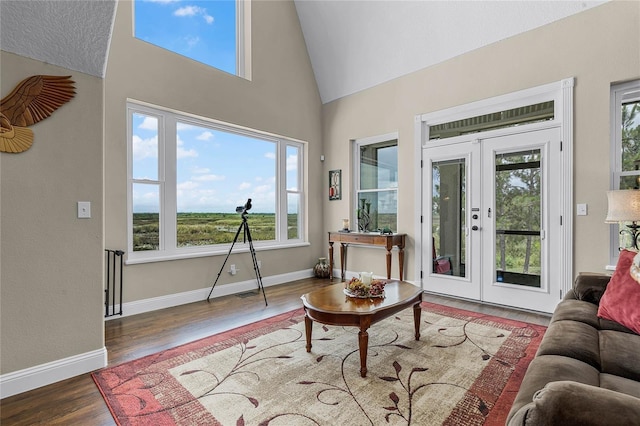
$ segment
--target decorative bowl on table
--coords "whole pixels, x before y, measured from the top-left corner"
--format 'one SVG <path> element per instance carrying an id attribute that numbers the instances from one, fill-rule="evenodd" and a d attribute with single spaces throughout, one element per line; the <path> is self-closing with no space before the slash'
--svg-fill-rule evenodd
<path id="1" fill-rule="evenodd" d="M 386 285 L 386 281 L 375 279 L 371 281 L 371 284 L 365 284 L 358 278 L 352 278 L 351 280 L 345 283 L 344 293 L 348 296 L 358 298 L 381 298 L 385 297 L 384 292 L 384 286 Z"/>

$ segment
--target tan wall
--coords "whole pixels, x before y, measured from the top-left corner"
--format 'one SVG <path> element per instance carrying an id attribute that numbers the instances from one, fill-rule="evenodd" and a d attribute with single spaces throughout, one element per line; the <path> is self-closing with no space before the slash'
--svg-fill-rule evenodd
<path id="1" fill-rule="evenodd" d="M 308 142 L 308 172 L 310 177 L 307 188 L 311 246 L 293 249 L 262 251 L 257 254 L 263 265 L 263 275 L 267 276 L 310 269 L 326 249 L 322 231 L 322 181 L 316 178 L 321 175 L 321 103 L 294 4 L 290 1 L 252 1 L 252 80 L 248 81 L 184 58 L 133 38 L 131 1 L 119 1 L 106 75 L 105 204 L 105 240 L 108 248 L 126 249 L 127 240 L 126 229 L 127 210 L 126 201 L 126 99 L 130 98 Z M 205 288 L 212 285 L 226 255 L 125 266 L 125 302 L 134 301 Z M 255 279 L 248 253 L 233 254 L 228 263 L 236 263 L 241 270 L 236 276 L 222 275 L 219 284 Z"/>
<path id="2" fill-rule="evenodd" d="M 610 180 L 609 108 L 611 83 L 640 78 L 640 2 L 611 2 L 549 25 L 508 39 L 409 75 L 324 105 L 323 110 L 323 132 L 326 160 L 323 172 L 334 169 L 350 170 L 351 156 L 349 140 L 397 131 L 399 135 L 399 231 L 409 234 L 405 269 L 408 280 L 415 280 L 415 223 L 414 116 L 561 80 L 568 77 L 575 77 L 574 176 L 574 202 L 589 204 L 589 216 L 574 217 L 574 271 L 602 271 L 608 262 L 609 226 L 604 223 L 606 212 L 606 194 Z M 324 225 L 326 229 L 337 229 L 343 217 L 349 217 L 351 177 L 343 172 L 344 198 L 340 201 L 327 202 Z M 353 270 L 372 270 L 379 275 L 385 275 L 384 262 L 371 262 L 371 256 L 383 257 L 382 253 L 367 249 L 350 250 L 348 269 Z M 396 263 L 394 258 L 392 276 L 398 276 Z"/>
<path id="3" fill-rule="evenodd" d="M 589 215 L 575 218 L 575 271 L 598 270 L 607 263 L 609 227 L 603 223 L 609 179 L 609 84 L 640 77 L 640 15 L 638 2 L 612 2 L 539 29 L 490 46 L 321 107 L 293 2 L 253 2 L 253 81 L 246 81 L 173 56 L 131 37 L 130 1 L 119 1 L 105 85 L 100 79 L 3 52 L 0 86 L 3 96 L 25 77 L 36 74 L 73 75 L 79 94 L 50 118 L 34 126 L 37 141 L 29 151 L 18 155 L 0 154 L 0 374 L 10 372 L 102 348 L 104 336 L 102 313 L 103 247 L 126 248 L 126 146 L 125 99 L 129 97 L 299 139 L 309 141 L 309 215 L 311 248 L 261 252 L 269 276 L 312 267 L 316 258 L 326 252 L 326 231 L 336 229 L 349 212 L 350 158 L 349 139 L 399 131 L 400 169 L 400 230 L 410 234 L 405 270 L 414 280 L 413 227 L 414 221 L 413 116 L 575 76 L 575 202 L 589 203 Z M 207 287 L 222 263 L 220 257 L 134 265 L 126 268 L 127 302 Z M 384 253 L 369 248 L 350 251 L 349 270 L 373 269 L 376 274 L 384 274 L 383 260 L 372 262 L 370 255 L 381 259 Z M 328 170 L 343 169 L 343 201 L 326 201 Z M 92 219 L 76 220 L 76 201 L 92 201 Z M 234 280 L 251 279 L 250 269 L 245 268 Z M 320 154 L 326 154 L 326 164 L 319 163 Z M 105 177 L 103 206 L 103 147 Z M 244 253 L 237 263 L 247 261 Z M 326 146 L 321 149 L 321 132 Z"/>
<path id="4" fill-rule="evenodd" d="M 2 71 L 0 80 L 1 96 L 6 96 L 22 79 L 34 75 L 71 75 L 76 84 L 77 96 L 44 120 L 31 127 L 35 134 L 34 143 L 28 151 L 18 154 L 0 153 L 0 360 L 0 373 L 7 373 L 99 349 L 104 348 L 103 295 L 103 245 L 102 140 L 103 88 L 101 79 L 4 52 L 0 52 Z M 77 219 L 77 201 L 91 201 L 92 219 Z"/>

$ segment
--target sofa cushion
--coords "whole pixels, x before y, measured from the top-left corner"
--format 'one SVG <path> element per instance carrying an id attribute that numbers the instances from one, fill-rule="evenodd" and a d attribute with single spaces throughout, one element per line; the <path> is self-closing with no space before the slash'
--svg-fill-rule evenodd
<path id="1" fill-rule="evenodd" d="M 574 359 L 588 364 L 597 369 L 600 369 L 600 351 L 598 330 L 590 325 L 581 322 L 568 320 L 555 321 L 550 324 L 542 340 L 537 352 L 536 356 L 545 355 L 558 355 Z"/>
<path id="2" fill-rule="evenodd" d="M 615 331 L 600 331 L 600 346 L 601 372 L 615 375 L 634 380 L 640 381 L 640 363 L 638 359 L 640 352 L 640 335 L 623 333 Z"/>
<path id="3" fill-rule="evenodd" d="M 594 386 L 598 386 L 600 382 L 599 372 L 594 368 L 584 363 L 571 358 L 554 355 L 546 355 L 542 356 L 537 356 L 531 361 L 508 416 L 510 420 L 519 410 L 532 401 L 534 394 L 548 383 L 555 380 L 572 380 L 587 384 Z M 517 422 L 512 423 L 508 420 L 509 424 L 521 424 Z"/>
<path id="4" fill-rule="evenodd" d="M 600 387 L 614 391 L 624 393 L 635 397 L 640 399 L 640 382 L 622 377 L 614 375 L 606 374 L 600 374 Z"/>
<path id="5" fill-rule="evenodd" d="M 638 425 L 640 421 L 640 399 L 621 393 L 597 387 L 570 381 L 556 381 L 548 384 L 533 397 L 533 405 L 526 414 L 525 424 L 548 425 Z"/>
<path id="6" fill-rule="evenodd" d="M 554 312 L 551 322 L 570 320 L 578 321 L 596 328 L 600 328 L 600 323 L 596 315 L 597 315 L 598 306 L 592 303 L 580 300 L 571 299 L 562 301 L 558 304 Z"/>
<path id="7" fill-rule="evenodd" d="M 573 294 L 569 293 L 567 296 L 573 296 L 577 299 L 592 303 L 598 305 L 611 277 L 607 275 L 595 273 L 583 273 L 585 272 L 579 274 L 574 282 L 572 289 Z"/>
<path id="8" fill-rule="evenodd" d="M 628 250 L 621 250 L 616 269 L 601 299 L 598 311 L 599 317 L 617 322 L 639 334 L 640 334 L 640 284 L 630 275 L 630 268 L 636 253 Z"/>
<path id="9" fill-rule="evenodd" d="M 635 333 L 631 330 L 624 326 L 614 321 L 609 320 L 601 318 L 599 318 L 599 330 L 607 330 L 618 331 L 631 334 L 638 335 Z"/>

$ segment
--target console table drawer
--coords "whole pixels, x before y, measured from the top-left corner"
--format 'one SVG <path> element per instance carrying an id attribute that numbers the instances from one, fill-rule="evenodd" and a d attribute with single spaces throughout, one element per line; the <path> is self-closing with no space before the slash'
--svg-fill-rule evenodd
<path id="1" fill-rule="evenodd" d="M 333 278 L 333 242 L 340 242 L 341 260 L 341 276 L 344 281 L 345 259 L 346 248 L 349 244 L 362 245 L 382 246 L 386 248 L 387 252 L 386 262 L 387 266 L 387 278 L 390 279 L 391 259 L 391 251 L 393 246 L 397 246 L 399 251 L 399 269 L 400 279 L 402 282 L 403 276 L 404 250 L 406 234 L 373 234 L 350 232 L 351 233 L 333 232 L 329 232 L 330 277 Z"/>

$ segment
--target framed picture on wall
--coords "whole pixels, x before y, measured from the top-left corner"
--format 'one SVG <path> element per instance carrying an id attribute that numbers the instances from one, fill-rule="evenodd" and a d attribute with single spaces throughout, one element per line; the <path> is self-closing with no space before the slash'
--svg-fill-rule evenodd
<path id="1" fill-rule="evenodd" d="M 329 173 L 329 200 L 341 200 L 341 170 L 330 170 Z"/>

